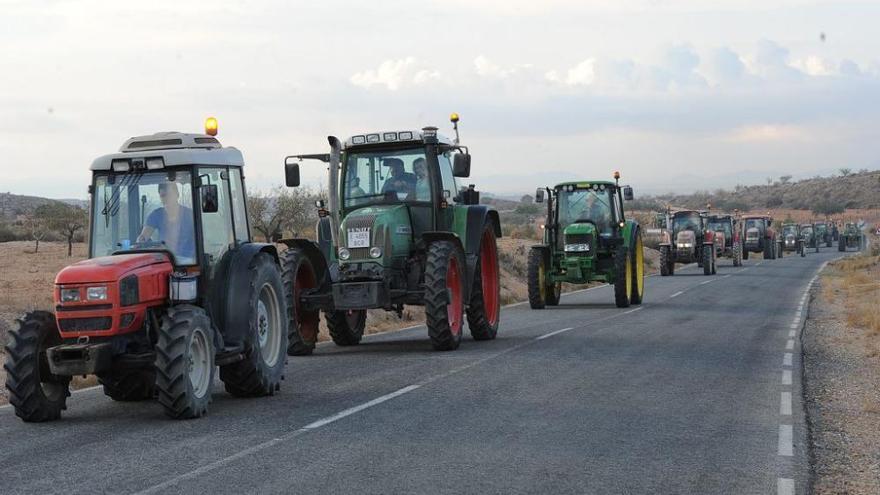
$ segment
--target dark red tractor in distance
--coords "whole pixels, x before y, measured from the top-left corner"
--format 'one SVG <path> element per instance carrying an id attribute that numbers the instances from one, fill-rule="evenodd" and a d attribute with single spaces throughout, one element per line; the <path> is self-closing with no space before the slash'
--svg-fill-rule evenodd
<path id="1" fill-rule="evenodd" d="M 783 241 L 772 227 L 773 219 L 769 216 L 752 215 L 743 217 L 743 258 L 748 259 L 750 253 L 763 253 L 764 259 L 775 259 L 783 256 Z"/>
<path id="2" fill-rule="evenodd" d="M 216 121 L 209 118 L 205 134 L 162 133 L 128 139 L 117 153 L 99 157 L 91 165 L 89 259 L 64 268 L 56 277 L 54 292 L 55 312 L 37 311 L 26 314 L 10 334 L 5 367 L 10 400 L 18 416 L 29 423 L 58 419 L 65 408 L 72 376 L 96 374 L 107 396 L 120 402 L 157 398 L 167 415 L 177 419 L 204 416 L 211 398 L 216 365 L 227 392 L 237 396 L 273 395 L 279 388 L 286 361 L 287 308 L 275 246 L 251 242 L 246 211 L 242 153 L 234 148 L 223 148 L 216 138 Z"/>

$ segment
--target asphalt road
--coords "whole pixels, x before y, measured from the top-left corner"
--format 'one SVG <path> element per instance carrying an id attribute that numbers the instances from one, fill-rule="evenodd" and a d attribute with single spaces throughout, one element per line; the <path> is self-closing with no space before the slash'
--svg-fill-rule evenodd
<path id="1" fill-rule="evenodd" d="M 282 392 L 273 398 L 236 399 L 217 388 L 209 417 L 188 421 L 167 421 L 156 403 L 114 403 L 95 388 L 73 394 L 61 422 L 24 425 L 9 407 L 0 408 L 0 493 L 700 493 L 804 493 L 808 483 L 807 436 L 802 404 L 799 332 L 808 308 L 808 287 L 823 262 L 840 256 L 835 247 L 804 258 L 789 256 L 781 260 L 750 260 L 740 269 L 723 259 L 715 276 L 704 276 L 691 266 L 672 277 L 650 277 L 642 308 L 615 309 L 610 286 L 564 295 L 561 306 L 536 312 L 523 305 L 504 308 L 498 340 L 487 342 L 464 341 L 457 352 L 432 352 L 424 327 L 369 337 L 355 349 L 321 345 L 313 357 L 291 358 Z"/>

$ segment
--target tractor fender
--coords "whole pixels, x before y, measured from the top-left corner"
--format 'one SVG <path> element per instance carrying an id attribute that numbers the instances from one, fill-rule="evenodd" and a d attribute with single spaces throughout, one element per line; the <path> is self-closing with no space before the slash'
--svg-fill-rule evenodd
<path id="1" fill-rule="evenodd" d="M 273 244 L 255 243 L 244 243 L 233 251 L 225 265 L 225 276 L 215 275 L 213 292 L 219 297 L 212 313 L 214 325 L 219 331 L 214 333 L 218 348 L 243 346 L 250 323 L 249 318 L 249 301 L 247 297 L 251 284 L 249 267 L 253 259 L 261 253 L 268 253 L 278 265 L 280 259 L 276 248 Z"/>
<path id="2" fill-rule="evenodd" d="M 318 244 L 308 239 L 300 238 L 295 238 L 291 239 L 282 239 L 280 242 L 290 248 L 297 248 L 301 250 L 309 260 L 318 279 L 318 287 L 320 287 L 322 292 L 326 292 L 330 290 L 331 277 L 327 275 L 331 273 L 327 256 Z M 319 222 L 318 226 L 319 230 L 322 224 Z M 329 225 L 328 221 L 325 225 Z"/>

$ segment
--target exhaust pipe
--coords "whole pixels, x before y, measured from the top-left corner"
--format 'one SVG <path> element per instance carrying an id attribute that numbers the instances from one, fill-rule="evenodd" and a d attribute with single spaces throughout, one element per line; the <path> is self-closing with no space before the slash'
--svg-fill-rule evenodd
<path id="1" fill-rule="evenodd" d="M 338 190 L 341 153 L 342 144 L 336 136 L 328 136 L 328 140 L 331 150 L 329 157 L 329 180 L 328 195 L 330 210 L 331 236 L 333 245 L 338 248 L 341 247 L 338 240 L 340 226 L 339 221 L 339 210 L 341 206 L 338 203 Z"/>

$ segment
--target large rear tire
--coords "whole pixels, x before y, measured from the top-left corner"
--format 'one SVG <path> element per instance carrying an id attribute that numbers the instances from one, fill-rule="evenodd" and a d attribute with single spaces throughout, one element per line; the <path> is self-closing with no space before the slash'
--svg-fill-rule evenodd
<path id="1" fill-rule="evenodd" d="M 660 251 L 660 256 L 659 260 L 660 268 L 660 276 L 668 276 L 672 275 L 669 265 L 670 257 L 670 248 L 667 246 L 661 246 Z"/>
<path id="2" fill-rule="evenodd" d="M 704 244 L 702 247 L 702 257 L 701 255 L 703 271 L 704 275 L 710 275 L 713 273 L 712 268 L 712 263 L 714 255 L 714 246 L 712 245 Z"/>
<path id="3" fill-rule="evenodd" d="M 210 320 L 202 308 L 185 304 L 169 307 L 161 319 L 158 341 L 156 345 L 156 367 L 158 399 L 167 416 L 176 419 L 198 418 L 206 414 L 210 403 L 214 374 L 214 331 Z"/>
<path id="4" fill-rule="evenodd" d="M 749 251 L 745 249 L 742 249 L 742 259 L 744 260 L 748 260 L 749 258 Z"/>
<path id="5" fill-rule="evenodd" d="M 546 280 L 548 268 L 548 261 L 544 249 L 536 249 L 534 248 L 530 250 L 528 260 L 528 298 L 531 309 L 544 309 L 547 303 L 547 287 Z"/>
<path id="6" fill-rule="evenodd" d="M 629 253 L 629 249 L 624 246 L 620 246 L 615 255 L 615 280 L 614 287 L 615 303 L 618 308 L 625 308 L 630 306 L 631 300 L 633 275 L 632 274 L 632 262 Z"/>
<path id="7" fill-rule="evenodd" d="M 305 290 L 317 288 L 318 278 L 314 268 L 303 250 L 296 248 L 289 248 L 284 254 L 282 261 L 282 276 L 285 298 L 287 302 L 288 332 L 288 345 L 287 354 L 291 356 L 300 356 L 312 354 L 316 343 L 319 329 L 320 315 L 318 310 L 308 310 L 303 307 L 299 299 L 300 294 Z"/>
<path id="8" fill-rule="evenodd" d="M 104 394 L 115 401 L 124 402 L 131 402 L 152 399 L 156 396 L 156 376 L 155 369 L 151 368 L 144 368 L 140 369 L 135 369 L 121 370 L 114 372 L 99 375 L 99 381 L 103 387 Z"/>
<path id="9" fill-rule="evenodd" d="M 265 252 L 255 256 L 249 268 L 251 281 L 248 295 L 250 319 L 248 331 L 245 337 L 245 359 L 220 367 L 220 378 L 224 383 L 225 388 L 230 394 L 241 397 L 255 397 L 275 394 L 280 388 L 280 384 L 283 379 L 288 345 L 287 310 L 281 276 L 273 257 Z"/>
<path id="10" fill-rule="evenodd" d="M 645 289 L 645 283 L 644 254 L 642 238 L 640 230 L 637 230 L 634 237 L 633 247 L 630 254 L 633 266 L 632 271 L 632 279 L 631 304 L 638 305 L 642 303 Z"/>
<path id="11" fill-rule="evenodd" d="M 845 252 L 846 250 L 846 245 L 845 238 L 841 236 L 840 235 L 838 242 L 838 251 L 841 252 Z"/>
<path id="12" fill-rule="evenodd" d="M 42 422 L 60 419 L 62 409 L 66 409 L 66 398 L 70 396 L 69 387 L 70 377 L 50 375 L 45 349 L 61 343 L 54 315 L 45 311 L 35 311 L 25 315 L 18 323 L 17 328 L 9 332 L 9 344 L 4 347 L 7 355 L 4 367 L 6 374 L 6 387 L 9 392 L 9 401 L 13 405 L 16 415 L 26 422 Z"/>
<path id="13" fill-rule="evenodd" d="M 471 336 L 475 340 L 490 340 L 496 338 L 500 320 L 500 272 L 498 260 L 497 244 L 492 223 L 487 223 L 484 227 L 480 245 L 480 249 L 474 276 L 470 301 L 467 311 L 467 320 Z"/>
<path id="14" fill-rule="evenodd" d="M 777 242 L 777 255 L 780 259 L 784 257 L 784 246 L 783 242 L 779 241 L 781 242 Z"/>
<path id="15" fill-rule="evenodd" d="M 340 310 L 325 312 L 325 321 L 327 322 L 329 334 L 334 343 L 339 346 L 351 346 L 359 344 L 363 336 L 366 323 L 366 310 Z"/>
<path id="16" fill-rule="evenodd" d="M 733 264 L 736 268 L 742 266 L 743 256 L 743 252 L 740 244 L 735 242 L 734 241 L 733 248 Z"/>
<path id="17" fill-rule="evenodd" d="M 429 245 L 427 256 L 425 276 L 425 309 L 428 332 L 435 350 L 454 350 L 461 344 L 464 310 L 464 284 L 466 273 L 463 252 L 451 241 L 436 241 Z"/>

